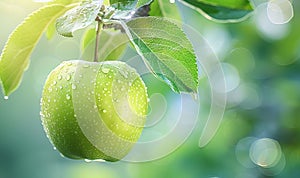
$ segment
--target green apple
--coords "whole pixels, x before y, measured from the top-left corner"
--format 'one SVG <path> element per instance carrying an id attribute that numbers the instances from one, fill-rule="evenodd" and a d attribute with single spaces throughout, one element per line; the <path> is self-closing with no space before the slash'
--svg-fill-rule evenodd
<path id="1" fill-rule="evenodd" d="M 59 150 L 63 156 L 74 159 L 86 159 L 91 160 L 102 159 L 108 161 L 116 161 L 121 159 L 128 154 L 128 153 L 140 137 L 145 121 L 146 115 L 148 108 L 148 99 L 146 87 L 136 71 L 125 63 L 120 61 L 92 62 L 74 60 L 64 62 L 51 72 L 48 77 L 44 87 L 41 102 L 41 117 L 45 132 L 55 148 Z"/>

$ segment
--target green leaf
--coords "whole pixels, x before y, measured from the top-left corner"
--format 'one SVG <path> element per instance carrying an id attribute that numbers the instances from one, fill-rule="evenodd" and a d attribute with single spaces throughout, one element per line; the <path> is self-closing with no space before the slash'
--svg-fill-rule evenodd
<path id="1" fill-rule="evenodd" d="M 81 42 L 82 40 L 81 45 L 81 50 L 84 51 L 88 46 L 89 45 L 94 41 L 95 41 L 96 35 L 96 30 L 95 28 L 91 28 L 87 30 L 86 29 L 85 34 L 84 32 Z"/>
<path id="2" fill-rule="evenodd" d="M 136 7 L 137 8 L 138 8 L 151 3 L 153 0 L 138 0 Z"/>
<path id="3" fill-rule="evenodd" d="M 56 24 L 56 28 L 59 34 L 66 37 L 73 37 L 73 32 L 77 30 L 82 29 L 92 24 L 95 20 L 99 12 L 103 2 L 103 0 L 99 0 L 95 1 L 84 1 L 78 6 L 72 9 L 65 13 L 62 17 L 58 18 Z"/>
<path id="4" fill-rule="evenodd" d="M 19 85 L 21 81 L 24 71 L 28 68 L 29 64 L 29 58 L 33 50 L 36 45 L 42 34 L 51 23 L 56 20 L 56 18 L 69 9 L 74 6 L 53 5 L 49 5 L 39 9 L 31 14 L 13 31 L 8 40 L 1 54 L 0 59 L 0 76 L 2 83 L 3 89 L 6 96 L 10 95 Z"/>
<path id="5" fill-rule="evenodd" d="M 57 22 L 54 21 L 50 24 L 49 24 L 47 29 L 45 33 L 46 36 L 48 40 L 50 40 L 54 37 L 56 30 L 55 23 Z"/>
<path id="6" fill-rule="evenodd" d="M 110 0 L 111 7 L 112 6 L 116 8 L 116 9 L 123 10 L 131 10 L 138 9 L 138 8 L 151 3 L 152 0 Z"/>
<path id="7" fill-rule="evenodd" d="M 244 19 L 247 15 L 253 11 L 253 9 L 249 0 L 179 0 L 184 4 L 196 10 L 209 19 L 212 20 L 231 22 L 237 22 Z"/>
<path id="8" fill-rule="evenodd" d="M 66 5 L 74 4 L 83 1 L 81 0 L 54 0 L 50 2 L 47 4 L 51 5 L 55 4 Z"/>
<path id="9" fill-rule="evenodd" d="M 127 35 L 118 30 L 117 31 L 112 29 L 103 29 L 100 34 L 100 39 L 99 44 L 100 48 L 98 50 L 98 57 L 99 55 L 98 61 L 117 60 L 123 54 L 125 50 L 129 40 L 128 41 Z M 87 32 L 83 35 L 82 42 L 82 53 L 83 53 L 81 58 L 88 61 L 92 61 L 94 56 L 95 42 L 96 35 L 96 30 L 94 29 L 90 29 L 86 31 Z"/>
<path id="10" fill-rule="evenodd" d="M 56 30 L 56 26 L 55 28 L 56 21 L 54 21 L 50 24 L 49 25 L 45 33 L 48 40 L 50 40 L 54 37 Z M 55 0 L 48 3 L 50 5 L 55 4 L 68 5 L 77 3 L 81 1 L 82 0 Z"/>
<path id="11" fill-rule="evenodd" d="M 137 51 L 142 57 L 147 66 L 158 78 L 162 79 L 176 92 L 196 93 L 198 85 L 198 70 L 196 62 L 196 57 L 191 44 L 182 30 L 176 25 L 170 21 L 162 18 L 150 17 L 138 18 L 125 23 L 121 22 L 126 32 Z"/>
<path id="12" fill-rule="evenodd" d="M 150 16 L 166 17 L 169 18 L 175 19 L 180 21 L 181 19 L 181 17 L 178 9 L 175 3 L 170 3 L 170 1 L 162 0 L 155 0 L 151 3 L 150 12 Z"/>

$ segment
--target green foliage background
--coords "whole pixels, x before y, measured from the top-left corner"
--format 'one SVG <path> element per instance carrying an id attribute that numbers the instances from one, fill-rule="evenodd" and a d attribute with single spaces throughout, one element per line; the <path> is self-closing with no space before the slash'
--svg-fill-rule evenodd
<path id="1" fill-rule="evenodd" d="M 213 141 L 207 146 L 201 149 L 197 146 L 199 137 L 204 121 L 200 119 L 199 124 L 188 141 L 173 153 L 167 157 L 157 161 L 139 164 L 122 162 L 114 163 L 89 163 L 62 158 L 57 151 L 53 150 L 43 131 L 39 115 L 40 109 L 39 105 L 43 85 L 49 72 L 62 61 L 69 59 L 76 59 L 80 57 L 80 40 L 78 35 L 73 39 L 67 39 L 57 36 L 49 42 L 44 35 L 31 57 L 31 66 L 25 74 L 21 87 L 7 100 L 0 99 L 0 178 L 15 178 L 19 177 L 30 178 L 77 178 L 81 177 L 88 178 L 149 177 L 170 177 L 174 178 L 213 177 L 229 178 L 234 177 L 266 177 L 258 167 L 246 168 L 237 160 L 236 152 L 236 146 L 240 140 L 246 137 L 265 137 L 272 138 L 278 141 L 285 156 L 286 162 L 285 168 L 275 177 L 299 177 L 300 173 L 300 77 L 299 73 L 300 65 L 300 37 L 299 33 L 300 25 L 300 1 L 293 1 L 295 16 L 288 25 L 284 36 L 277 39 L 271 38 L 269 34 L 262 33 L 257 27 L 255 17 L 237 24 L 219 24 L 209 21 L 195 12 L 186 7 L 180 6 L 184 21 L 195 28 L 206 37 L 222 61 L 231 64 L 238 70 L 241 84 L 245 83 L 253 86 L 257 94 L 259 106 L 249 109 L 249 105 L 252 101 L 236 105 L 233 103 L 229 104 L 221 127 Z M 24 17 L 40 6 L 30 1 L 14 0 L 1 0 L 0 5 L 0 18 L 1 22 L 0 45 L 2 49 L 9 34 Z M 209 98 L 203 97 L 201 101 L 202 105 L 202 114 L 204 118 L 209 108 Z M 209 91 L 207 82 L 205 78 L 201 82 L 202 89 L 201 93 L 204 97 Z M 235 49 L 247 49 L 251 54 L 240 52 L 236 53 Z M 233 101 L 234 93 L 229 93 L 229 101 Z M 219 36 L 218 40 L 213 40 L 213 36 Z M 279 29 L 280 25 L 276 25 L 272 28 Z M 129 50 L 127 57 L 131 55 Z"/>

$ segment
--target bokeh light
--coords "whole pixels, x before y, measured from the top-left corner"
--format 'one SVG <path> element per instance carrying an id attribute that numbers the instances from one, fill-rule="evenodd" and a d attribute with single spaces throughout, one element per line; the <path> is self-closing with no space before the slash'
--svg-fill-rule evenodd
<path id="1" fill-rule="evenodd" d="M 277 40 L 281 39 L 285 37 L 289 34 L 290 27 L 289 23 L 282 23 L 278 24 L 272 23 L 269 17 L 268 12 L 268 6 L 267 2 L 256 7 L 255 12 L 254 18 L 257 28 L 261 34 L 262 37 L 268 39 L 273 40 Z"/>
<path id="2" fill-rule="evenodd" d="M 280 145 L 279 144 L 277 141 L 269 138 L 264 138 L 257 140 L 251 145 L 249 154 L 252 161 L 259 166 L 263 167 L 264 168 L 274 167 L 278 162 L 280 159 L 282 154 Z"/>
<path id="3" fill-rule="evenodd" d="M 294 14 L 293 7 L 290 1 L 288 0 L 271 0 L 268 2 L 267 11 L 268 17 L 271 22 L 275 24 L 283 24 L 287 23 L 293 18 Z"/>

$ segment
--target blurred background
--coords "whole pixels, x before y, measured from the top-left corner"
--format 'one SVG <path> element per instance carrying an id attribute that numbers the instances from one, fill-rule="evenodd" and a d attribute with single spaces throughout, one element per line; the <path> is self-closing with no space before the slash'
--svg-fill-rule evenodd
<path id="1" fill-rule="evenodd" d="M 226 92 L 228 98 L 226 111 L 220 127 L 216 135 L 210 143 L 203 148 L 198 148 L 198 142 L 210 108 L 210 87 L 205 74 L 201 77 L 200 86 L 200 113 L 197 124 L 192 133 L 181 146 L 169 155 L 161 159 L 144 163 L 131 163 L 123 161 L 112 163 L 86 162 L 64 158 L 55 150 L 46 137 L 40 121 L 40 100 L 44 83 L 49 72 L 64 60 L 80 58 L 80 32 L 73 39 L 67 39 L 56 35 L 50 42 L 43 36 L 31 57 L 31 65 L 25 74 L 20 88 L 5 101 L 1 92 L 0 103 L 0 178 L 82 178 L 156 177 L 193 178 L 206 177 L 235 178 L 258 178 L 265 177 L 296 178 L 300 177 L 300 42 L 300 1 L 283 0 L 279 9 L 272 11 L 268 8 L 267 0 L 253 0 L 256 9 L 252 16 L 243 22 L 234 24 L 222 24 L 209 21 L 194 11 L 178 3 L 183 21 L 198 31 L 208 43 L 221 62 L 225 74 L 227 87 Z M 28 0 L 0 0 L 0 46 L 2 50 L 10 33 L 27 15 L 42 5 Z M 142 77 L 148 86 L 150 98 L 158 102 L 151 105 L 153 111 L 156 105 L 164 105 L 168 113 L 175 113 L 177 95 L 173 93 L 161 82 L 148 76 Z M 161 127 L 154 133 L 163 135 L 168 132 L 168 127 Z M 136 55 L 129 47 L 122 60 Z M 167 124 L 174 124 L 171 119 Z M 164 122 L 162 116 L 159 122 Z"/>

